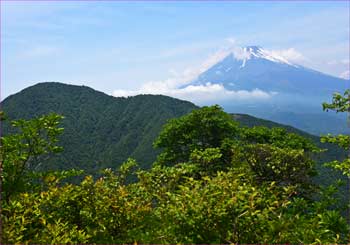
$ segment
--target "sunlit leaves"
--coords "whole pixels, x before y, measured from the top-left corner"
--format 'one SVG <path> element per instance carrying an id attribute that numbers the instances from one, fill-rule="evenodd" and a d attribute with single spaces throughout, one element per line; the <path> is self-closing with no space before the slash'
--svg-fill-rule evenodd
<path id="1" fill-rule="evenodd" d="M 337 145 L 346 150 L 350 148 L 350 135 L 344 135 L 340 134 L 336 136 L 333 136 L 329 134 L 327 135 L 322 137 L 321 140 L 322 143 L 332 143 Z"/>
<path id="2" fill-rule="evenodd" d="M 11 195 L 25 190 L 31 185 L 31 171 L 35 170 L 45 163 L 49 156 L 53 154 L 58 153 L 64 149 L 57 145 L 58 137 L 62 132 L 64 128 L 59 128 L 60 121 L 63 117 L 56 114 L 51 114 L 43 117 L 30 120 L 21 120 L 13 121 L 11 125 L 15 128 L 16 133 L 2 137 L 1 140 L 1 153 L 3 164 L 3 174 L 2 178 L 3 184 L 3 188 L 5 200 L 9 199 Z"/>
<path id="3" fill-rule="evenodd" d="M 323 110 L 327 110 L 325 111 L 332 110 L 338 112 L 349 112 L 350 108 L 350 89 L 349 89 L 345 91 L 343 95 L 339 93 L 335 93 L 333 94 L 332 103 L 323 103 Z"/>
<path id="4" fill-rule="evenodd" d="M 154 144 L 157 147 L 162 149 L 163 151 L 157 161 L 166 164 L 174 164 L 188 161 L 190 155 L 193 150 L 200 150 L 210 148 L 220 147 L 223 140 L 227 138 L 231 138 L 236 136 L 238 132 L 238 128 L 237 123 L 233 121 L 229 115 L 222 111 L 222 109 L 218 106 L 214 106 L 210 107 L 203 107 L 202 109 L 193 111 L 189 114 L 180 118 L 170 120 L 164 127 Z"/>
<path id="5" fill-rule="evenodd" d="M 344 92 L 344 96 L 338 93 L 333 93 L 332 103 L 328 104 L 329 103 L 323 103 L 323 109 L 327 111 L 332 110 L 337 112 L 346 112 L 350 113 L 350 90 L 349 89 Z M 320 142 L 326 143 L 326 142 L 335 144 L 346 150 L 350 155 L 350 139 L 350 135 L 342 135 L 342 134 L 335 136 L 329 134 L 322 137 Z M 348 158 L 342 161 L 338 161 L 336 160 L 325 164 L 334 168 L 340 170 L 343 174 L 348 176 L 350 179 L 350 156 L 348 154 Z M 347 116 L 349 116 L 348 120 L 350 120 L 350 114 Z"/>

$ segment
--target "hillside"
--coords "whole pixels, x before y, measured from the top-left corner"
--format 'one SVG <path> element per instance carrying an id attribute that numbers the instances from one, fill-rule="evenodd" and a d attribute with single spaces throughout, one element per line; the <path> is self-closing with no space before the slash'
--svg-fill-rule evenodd
<path id="1" fill-rule="evenodd" d="M 50 160 L 42 169 L 69 169 L 74 168 L 83 169 L 94 175 L 100 169 L 109 167 L 116 168 L 129 157 L 135 158 L 143 168 L 148 168 L 155 159 L 158 152 L 152 146 L 153 141 L 158 135 L 164 123 L 171 118 L 179 117 L 198 107 L 189 102 L 158 95 L 141 95 L 133 97 L 123 98 L 112 97 L 84 86 L 76 86 L 57 83 L 40 83 L 9 97 L 2 102 L 2 107 L 10 120 L 22 118 L 28 119 L 53 112 L 60 114 L 65 117 L 62 123 L 64 132 L 60 139 L 60 143 L 64 148 L 64 152 Z M 324 162 L 338 157 L 342 157 L 344 153 L 334 146 L 321 144 L 319 138 L 289 126 L 284 125 L 243 114 L 232 114 L 233 119 L 238 121 L 243 126 L 283 127 L 289 132 L 297 133 L 314 141 L 318 146 L 330 149 L 319 157 L 319 161 Z M 331 181 L 335 175 L 319 165 L 320 172 Z M 9 132 L 9 128 L 6 122 L 3 126 L 4 135 Z"/>
<path id="2" fill-rule="evenodd" d="M 109 167 L 115 168 L 129 157 L 137 159 L 143 167 L 148 166 L 155 158 L 156 153 L 152 147 L 152 143 L 163 125 L 168 119 L 181 116 L 197 107 L 189 102 L 179 100 L 164 96 L 157 96 L 143 95 L 127 98 L 116 98 L 83 86 L 76 86 L 57 83 L 41 83 L 34 86 L 27 88 L 20 92 L 5 99 L 2 104 L 3 109 L 10 120 L 22 118 L 28 119 L 51 112 L 55 112 L 64 116 L 62 124 L 64 131 L 59 143 L 64 147 L 64 152 L 48 162 L 44 169 L 64 169 L 77 168 L 87 170 L 88 173 L 95 173 L 99 169 Z M 5 135 L 8 131 L 8 125 L 4 124 L 3 128 Z"/>

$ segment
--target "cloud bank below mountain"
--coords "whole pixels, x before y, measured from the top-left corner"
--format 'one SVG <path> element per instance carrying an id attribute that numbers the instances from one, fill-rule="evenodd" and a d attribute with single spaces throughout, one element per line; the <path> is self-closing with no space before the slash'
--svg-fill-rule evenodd
<path id="1" fill-rule="evenodd" d="M 188 100 L 201 105 L 208 104 L 206 103 L 229 101 L 241 101 L 264 100 L 268 100 L 277 93 L 273 92 L 265 91 L 258 89 L 254 89 L 250 91 L 246 90 L 226 90 L 222 84 L 217 84 L 207 83 L 204 85 L 190 85 L 182 88 L 178 88 L 171 85 L 171 83 L 161 82 L 150 82 L 143 85 L 140 89 L 134 90 L 117 90 L 113 91 L 112 95 L 116 97 L 124 97 L 133 96 L 141 94 L 160 94 L 169 96 L 174 97 L 179 99 Z"/>

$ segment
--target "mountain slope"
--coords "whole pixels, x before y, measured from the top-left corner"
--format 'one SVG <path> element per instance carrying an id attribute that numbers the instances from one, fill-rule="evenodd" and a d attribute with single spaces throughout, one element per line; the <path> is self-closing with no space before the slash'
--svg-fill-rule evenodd
<path id="1" fill-rule="evenodd" d="M 149 166 L 155 159 L 156 153 L 152 147 L 152 142 L 158 134 L 162 126 L 168 119 L 181 116 L 197 107 L 189 102 L 179 100 L 164 96 L 143 95 L 127 98 L 116 98 L 83 86 L 76 86 L 57 83 L 40 83 L 9 97 L 2 102 L 2 107 L 9 119 L 30 118 L 54 112 L 64 116 L 63 124 L 64 132 L 60 139 L 60 143 L 64 148 L 64 152 L 50 161 L 45 168 L 49 169 L 53 168 L 68 169 L 73 167 L 88 170 L 89 173 L 95 173 L 98 169 L 117 166 L 130 157 L 137 159 L 140 163 Z M 4 133 L 8 132 L 8 127 L 4 124 Z"/>

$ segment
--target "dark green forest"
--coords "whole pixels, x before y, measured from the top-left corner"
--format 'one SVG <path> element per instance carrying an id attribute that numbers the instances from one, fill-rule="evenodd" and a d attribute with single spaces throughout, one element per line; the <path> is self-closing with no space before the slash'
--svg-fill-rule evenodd
<path id="1" fill-rule="evenodd" d="M 6 99 L 2 104 L 3 113 L 1 117 L 5 134 L 1 136 L 2 188 L 2 243 L 101 243 L 323 243 L 350 243 L 349 226 L 346 221 L 346 209 L 348 193 L 339 179 L 346 180 L 350 174 L 346 151 L 349 147 L 349 136 L 327 136 L 320 138 L 290 127 L 245 115 L 225 113 L 219 106 L 199 108 L 190 103 L 163 96 L 144 95 L 127 98 L 115 98 L 95 91 L 89 88 L 51 83 L 43 83 L 27 89 Z M 331 104 L 324 104 L 324 109 L 346 112 L 349 106 L 347 91 L 343 96 L 335 95 Z"/>
<path id="2" fill-rule="evenodd" d="M 64 132 L 59 138 L 59 145 L 65 147 L 65 151 L 61 154 L 50 159 L 41 168 L 45 170 L 53 169 L 58 170 L 68 170 L 72 168 L 84 169 L 88 174 L 95 174 L 100 169 L 119 166 L 130 157 L 139 161 L 143 167 L 149 167 L 156 158 L 158 152 L 152 147 L 152 143 L 159 133 L 163 124 L 169 119 L 181 116 L 196 108 L 194 104 L 164 96 L 143 95 L 127 98 L 116 98 L 94 90 L 88 87 L 68 85 L 59 83 L 42 83 L 26 89 L 4 100 L 2 104 L 3 111 L 10 120 L 21 119 L 29 119 L 54 112 L 63 116 L 62 125 Z M 3 131 L 5 135 L 12 130 L 6 120 L 3 125 Z"/>

